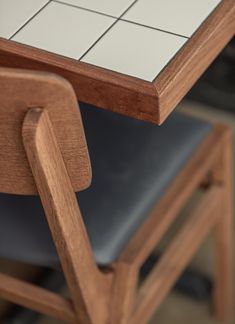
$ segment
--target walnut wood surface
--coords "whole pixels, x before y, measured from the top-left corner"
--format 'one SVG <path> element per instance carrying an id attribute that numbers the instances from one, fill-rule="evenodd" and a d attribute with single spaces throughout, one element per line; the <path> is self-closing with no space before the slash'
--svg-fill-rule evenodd
<path id="1" fill-rule="evenodd" d="M 50 316 L 55 316 L 56 313 L 56 318 L 71 323 L 75 321 L 75 316 L 73 307 L 72 302 L 54 293 L 42 288 L 35 286 L 31 284 L 12 277 L 2 273 L 0 273 L 0 297 L 15 303 L 32 309 L 38 312 L 41 312 Z"/>
<path id="2" fill-rule="evenodd" d="M 204 196 L 198 206 L 194 209 L 193 213 L 182 227 L 170 244 L 154 269 L 143 284 L 138 294 L 132 317 L 131 324 L 146 322 L 146 318 L 149 318 L 154 311 L 167 295 L 177 279 L 207 236 L 209 231 L 215 226 L 218 220 L 218 214 L 216 212 L 222 196 L 222 192 L 221 188 L 212 187 Z"/>
<path id="3" fill-rule="evenodd" d="M 17 67 L 54 72 L 63 76 L 72 83 L 79 100 L 107 109 L 140 119 L 156 123 L 161 124 L 185 95 L 195 82 L 233 36 L 235 32 L 235 4 L 234 0 L 223 0 L 222 2 L 203 24 L 193 36 L 177 54 L 174 58 L 153 82 L 146 81 L 101 68 L 40 50 L 35 48 L 2 39 L 0 39 L 0 66 L 13 67 Z"/>
<path id="4" fill-rule="evenodd" d="M 47 109 L 54 126 L 55 131 L 68 172 L 72 180 L 74 190 L 77 191 L 86 188 L 90 185 L 91 177 L 90 162 L 80 114 L 74 93 L 69 83 L 61 78 L 47 73 L 40 73 L 17 71 L 9 69 L 0 69 L 0 175 L 0 192 L 19 194 L 37 194 L 37 190 L 28 163 L 23 146 L 21 135 L 22 124 L 24 119 L 25 114 L 31 107 L 38 107 Z"/>
<path id="5" fill-rule="evenodd" d="M 105 276 L 99 271 L 95 261 L 78 205 L 77 199 L 72 187 L 54 132 L 46 109 L 35 108 L 30 110 L 25 117 L 23 125 L 23 140 L 29 161 L 41 199 L 58 253 L 68 286 L 72 297 L 77 319 L 79 323 L 94 324 L 92 323 L 103 324 L 107 319 L 107 310 L 108 282 Z"/>
<path id="6" fill-rule="evenodd" d="M 232 139 L 232 134 L 230 133 L 227 138 L 227 141 L 223 144 L 222 153 L 216 161 L 215 166 L 212 173 L 213 181 L 219 184 L 223 183 L 225 184 L 223 193 L 221 203 L 217 211 L 218 215 L 221 216 L 214 230 L 214 235 L 215 273 L 214 300 L 215 304 L 216 316 L 219 320 L 225 321 L 229 314 L 230 317 L 233 312 L 234 302 L 234 280 L 233 271 L 234 267 L 233 252 L 234 247 L 233 228 L 234 217 L 233 202 L 233 170 L 234 162 L 233 164 Z"/>

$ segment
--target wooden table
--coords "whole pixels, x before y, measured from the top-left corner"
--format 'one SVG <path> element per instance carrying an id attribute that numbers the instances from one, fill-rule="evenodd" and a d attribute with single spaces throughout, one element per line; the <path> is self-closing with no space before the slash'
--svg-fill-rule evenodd
<path id="1" fill-rule="evenodd" d="M 79 100 L 104 108 L 140 119 L 161 124 L 184 96 L 208 66 L 234 35 L 235 31 L 235 0 L 65 0 L 61 1 L 35 0 L 0 0 L 0 66 L 29 68 L 55 72 L 63 76 L 73 84 Z"/>

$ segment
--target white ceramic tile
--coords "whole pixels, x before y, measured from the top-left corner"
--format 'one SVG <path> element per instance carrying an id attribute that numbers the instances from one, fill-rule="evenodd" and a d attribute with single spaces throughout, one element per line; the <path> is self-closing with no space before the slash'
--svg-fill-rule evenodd
<path id="1" fill-rule="evenodd" d="M 21 27 L 36 13 L 49 1 L 47 0 L 0 0 L 0 37 L 9 38 Z"/>
<path id="2" fill-rule="evenodd" d="M 13 40 L 55 53 L 72 58 L 77 59 L 98 39 L 115 20 L 115 19 L 81 9 L 54 2 L 52 2 L 44 9 L 19 32 L 13 39 Z"/>
<path id="3" fill-rule="evenodd" d="M 125 74 L 133 76 L 150 81 L 152 81 L 182 46 L 187 39 L 149 28 L 144 27 L 131 23 L 119 21 L 107 33 L 84 57 L 82 61 L 105 68 Z"/>
<path id="4" fill-rule="evenodd" d="M 123 18 L 129 20 L 142 24 L 150 26 L 171 32 L 190 37 L 207 17 L 215 8 L 222 0 L 138 0 L 129 11 L 125 14 Z"/>
<path id="5" fill-rule="evenodd" d="M 135 1 L 133 0 L 62 0 L 63 2 L 88 9 L 114 16 L 114 17 L 118 17 Z"/>

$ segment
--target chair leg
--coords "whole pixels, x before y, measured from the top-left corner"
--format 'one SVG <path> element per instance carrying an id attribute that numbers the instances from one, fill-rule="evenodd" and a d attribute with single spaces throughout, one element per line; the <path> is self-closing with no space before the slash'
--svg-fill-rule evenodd
<path id="1" fill-rule="evenodd" d="M 112 295 L 111 313 L 110 324 L 128 324 L 131 313 L 133 309 L 133 305 L 134 303 L 137 286 L 138 278 L 138 270 L 136 267 L 120 261 L 115 266 L 115 272 L 113 284 Z"/>
<path id="2" fill-rule="evenodd" d="M 233 293 L 232 270 L 232 245 L 233 247 L 232 236 L 233 225 L 232 218 L 233 218 L 232 207 L 232 157 L 230 136 L 225 145 L 220 158 L 220 162 L 216 169 L 217 180 L 221 180 L 224 187 L 223 196 L 221 202 L 220 214 L 219 216 L 217 225 L 214 232 L 215 238 L 215 286 L 214 293 L 215 311 L 215 315 L 218 320 L 226 320 L 231 317 Z"/>
<path id="3" fill-rule="evenodd" d="M 214 293 L 215 303 L 215 315 L 218 320 L 226 320 L 230 318 L 231 312 L 231 297 L 232 293 L 231 270 L 231 233 L 230 235 L 231 228 L 229 225 L 230 221 L 228 215 L 224 215 L 223 219 L 218 222 L 215 232 L 215 289 Z"/>

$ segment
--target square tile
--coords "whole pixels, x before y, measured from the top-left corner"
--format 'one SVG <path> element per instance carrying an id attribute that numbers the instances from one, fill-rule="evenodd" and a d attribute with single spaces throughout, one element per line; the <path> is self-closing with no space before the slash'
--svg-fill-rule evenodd
<path id="1" fill-rule="evenodd" d="M 44 9 L 19 32 L 15 36 L 13 40 L 22 43 L 51 52 L 52 52 L 75 59 L 79 59 L 100 36 L 115 22 L 114 18 L 109 17 L 66 5 L 54 2 L 52 2 Z"/>
<path id="2" fill-rule="evenodd" d="M 196 30 L 221 1 L 222 0 L 138 0 L 123 17 L 124 19 L 167 31 L 188 37 L 191 37 Z"/>
<path id="3" fill-rule="evenodd" d="M 49 1 L 47 0 L 22 0 L 18 1 L 14 0 L 0 0 L 0 36 L 8 39 L 16 32 L 35 14 Z"/>
<path id="4" fill-rule="evenodd" d="M 185 38 L 166 33 L 150 28 L 141 26 L 131 23 L 122 21 L 118 21 L 90 51 L 83 57 L 82 61 L 85 62 L 125 74 L 137 77 L 145 80 L 152 81 L 184 44 L 186 40 Z"/>
<path id="5" fill-rule="evenodd" d="M 106 14 L 116 17 L 118 17 L 122 15 L 125 11 L 135 0 L 61 0 L 65 3 L 66 3 L 92 10 Z"/>

